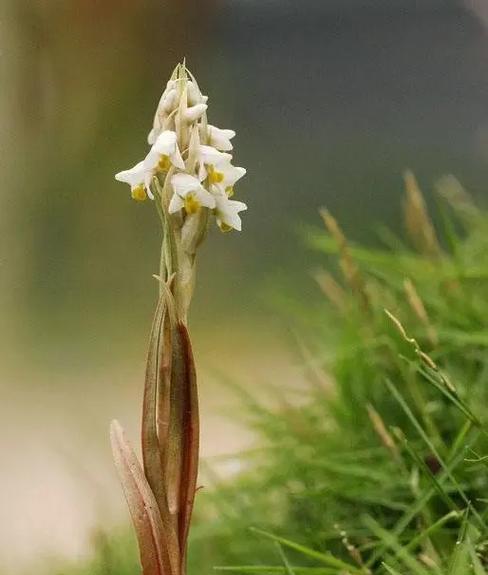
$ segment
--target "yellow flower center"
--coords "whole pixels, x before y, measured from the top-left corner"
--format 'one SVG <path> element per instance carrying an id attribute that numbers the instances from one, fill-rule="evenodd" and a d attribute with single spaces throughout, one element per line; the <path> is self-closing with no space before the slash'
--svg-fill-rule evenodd
<path id="1" fill-rule="evenodd" d="M 233 228 L 223 222 L 218 222 L 218 225 L 221 231 L 225 233 L 230 232 Z"/>
<path id="2" fill-rule="evenodd" d="M 169 171 L 169 170 L 171 166 L 171 162 L 169 156 L 165 155 L 161 155 L 158 164 L 158 169 L 165 172 Z"/>
<path id="3" fill-rule="evenodd" d="M 233 196 L 234 194 L 234 190 L 233 186 L 227 186 L 225 190 L 226 193 L 229 198 Z"/>
<path id="4" fill-rule="evenodd" d="M 144 185 L 140 184 L 131 188 L 131 195 L 134 200 L 139 201 L 143 201 L 147 199 L 147 194 Z"/>
<path id="5" fill-rule="evenodd" d="M 200 202 L 198 200 L 193 193 L 189 193 L 185 196 L 184 201 L 184 207 L 187 214 L 193 214 L 198 212 L 201 206 Z"/>
<path id="6" fill-rule="evenodd" d="M 224 178 L 224 174 L 221 172 L 216 171 L 213 165 L 208 165 L 206 166 L 207 170 L 207 174 L 208 180 L 210 184 L 217 184 L 222 182 Z"/>

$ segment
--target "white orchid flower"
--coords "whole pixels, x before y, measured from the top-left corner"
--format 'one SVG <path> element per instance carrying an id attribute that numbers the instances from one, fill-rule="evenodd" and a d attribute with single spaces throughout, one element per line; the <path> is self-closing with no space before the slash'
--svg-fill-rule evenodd
<path id="1" fill-rule="evenodd" d="M 115 177 L 117 180 L 127 183 L 131 186 L 131 194 L 133 198 L 139 201 L 145 200 L 147 196 L 154 200 L 150 187 L 153 176 L 160 171 L 167 171 L 173 166 L 179 169 L 185 169 L 185 165 L 180 153 L 177 142 L 177 137 L 175 132 L 167 130 L 162 132 L 158 137 L 144 160 L 135 165 L 133 168 L 118 173 Z"/>
<path id="2" fill-rule="evenodd" d="M 236 133 L 235 131 L 228 129 L 221 129 L 209 124 L 207 127 L 208 142 L 210 146 L 212 146 L 218 150 L 226 152 L 232 150 L 233 146 L 230 140 L 235 137 Z"/>
<path id="3" fill-rule="evenodd" d="M 214 186 L 221 192 L 225 193 L 228 197 L 232 197 L 234 193 L 234 189 L 233 188 L 236 182 L 246 174 L 246 168 L 233 166 L 230 161 L 219 164 L 210 171 L 208 176 L 210 183 Z"/>
<path id="4" fill-rule="evenodd" d="M 200 145 L 199 154 L 200 165 L 199 176 L 202 182 L 206 178 L 212 192 L 214 185 L 219 192 L 225 193 L 229 196 L 233 196 L 233 187 L 236 182 L 245 175 L 246 171 L 244 168 L 232 166 L 231 162 L 232 156 L 227 153 L 219 151 L 215 147 L 206 145 Z"/>
<path id="5" fill-rule="evenodd" d="M 215 147 L 206 145 L 200 145 L 198 150 L 199 172 L 199 176 L 202 181 L 208 176 L 210 183 L 215 183 L 211 180 L 220 178 L 218 168 L 218 166 L 222 165 L 231 161 L 232 157 L 230 154 L 217 150 Z"/>
<path id="6" fill-rule="evenodd" d="M 192 214 L 198 212 L 202 206 L 213 209 L 216 205 L 216 201 L 213 195 L 204 188 L 198 178 L 186 173 L 178 173 L 171 178 L 171 182 L 174 192 L 169 205 L 169 213 L 174 213 L 184 208 L 188 214 Z"/>
<path id="7" fill-rule="evenodd" d="M 153 200 L 153 196 L 150 190 L 150 184 L 152 176 L 152 170 L 148 170 L 144 161 L 141 161 L 132 168 L 128 170 L 121 171 L 115 175 L 115 180 L 129 184 L 131 188 L 131 194 L 132 198 L 138 201 L 144 201 L 148 196 Z"/>
<path id="8" fill-rule="evenodd" d="M 214 195 L 215 201 L 215 214 L 217 223 L 221 230 L 225 232 L 234 229 L 241 232 L 242 226 L 241 218 L 238 214 L 242 211 L 247 210 L 247 205 L 241 201 L 230 200 L 225 193 L 219 193 Z"/>
<path id="9" fill-rule="evenodd" d="M 169 130 L 164 130 L 157 138 L 150 151 L 144 161 L 145 165 L 149 170 L 166 172 L 173 166 L 184 171 L 185 165 L 178 147 L 176 132 Z"/>

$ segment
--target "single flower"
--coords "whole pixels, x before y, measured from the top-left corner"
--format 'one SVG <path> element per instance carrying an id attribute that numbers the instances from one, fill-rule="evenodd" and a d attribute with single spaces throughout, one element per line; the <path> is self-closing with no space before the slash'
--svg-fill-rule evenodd
<path id="1" fill-rule="evenodd" d="M 209 124 L 207 127 L 207 131 L 208 141 L 209 145 L 217 149 L 217 150 L 226 152 L 233 149 L 232 143 L 229 141 L 236 136 L 235 131 L 228 129 L 221 129 Z"/>
<path id="2" fill-rule="evenodd" d="M 238 214 L 242 211 L 247 210 L 247 205 L 241 201 L 230 200 L 225 193 L 219 193 L 214 195 L 215 201 L 215 214 L 218 225 L 222 231 L 226 232 L 232 229 L 239 231 L 242 229 L 242 224 L 240 216 Z"/>
<path id="3" fill-rule="evenodd" d="M 199 176 L 202 181 L 210 175 L 208 174 L 218 174 L 214 176 L 210 176 L 211 179 L 218 179 L 219 177 L 218 165 L 219 166 L 231 161 L 232 157 L 230 154 L 217 150 L 215 147 L 207 145 L 200 145 L 198 153 L 199 171 Z M 210 183 L 214 183 L 212 180 Z"/>
<path id="4" fill-rule="evenodd" d="M 137 164 L 131 169 L 119 172 L 115 177 L 118 181 L 128 183 L 131 187 L 131 194 L 134 200 L 143 201 L 148 196 L 154 200 L 150 187 L 153 176 L 160 171 L 167 171 L 173 166 L 180 169 L 185 169 L 185 165 L 180 153 L 178 146 L 176 133 L 172 131 L 166 130 L 159 135 L 145 159 Z"/>
<path id="5" fill-rule="evenodd" d="M 176 132 L 169 130 L 164 130 L 157 138 L 150 151 L 147 155 L 144 161 L 146 168 L 155 172 L 160 171 L 168 172 L 172 165 L 173 166 L 184 171 L 185 165 L 180 153 L 178 146 Z"/>
<path id="6" fill-rule="evenodd" d="M 216 201 L 213 195 L 206 190 L 202 185 L 199 179 L 187 173 L 178 173 L 171 178 L 171 182 L 174 192 L 169 205 L 169 213 L 174 213 L 184 208 L 188 214 L 192 214 L 198 212 L 201 207 L 205 207 L 213 209 L 216 205 Z"/>
<path id="7" fill-rule="evenodd" d="M 245 168 L 233 166 L 230 161 L 220 163 L 216 166 L 211 166 L 207 168 L 207 176 L 210 186 L 211 192 L 216 188 L 220 193 L 225 193 L 228 197 L 232 197 L 234 193 L 234 189 L 233 188 L 236 182 L 246 174 L 246 170 Z"/>
<path id="8" fill-rule="evenodd" d="M 152 170 L 148 170 L 143 160 L 129 170 L 125 170 L 120 172 L 115 175 L 115 180 L 129 184 L 131 188 L 131 194 L 132 198 L 138 201 L 144 201 L 148 196 L 153 200 L 153 196 L 150 190 L 150 184 L 152 176 Z"/>

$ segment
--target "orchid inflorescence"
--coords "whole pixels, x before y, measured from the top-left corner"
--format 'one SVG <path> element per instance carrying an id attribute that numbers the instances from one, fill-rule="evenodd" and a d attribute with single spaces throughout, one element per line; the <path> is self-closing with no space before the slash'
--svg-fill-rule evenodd
<path id="1" fill-rule="evenodd" d="M 207 123 L 207 97 L 202 95 L 196 81 L 184 64 L 179 64 L 175 69 L 160 100 L 148 140 L 151 147 L 145 158 L 130 169 L 117 174 L 115 179 L 130 184 L 132 197 L 140 202 L 150 197 L 154 202 L 161 220 L 163 236 L 159 275 L 155 276 L 159 284 L 159 296 L 150 337 L 144 388 L 141 431 L 142 466 L 127 440 L 120 424 L 112 421 L 111 432 L 112 450 L 138 540 L 143 575 L 185 575 L 187 542 L 197 484 L 199 449 L 199 416 L 196 374 L 187 320 L 195 280 L 196 252 L 207 232 L 213 214 L 221 230 L 241 229 L 240 212 L 246 209 L 246 204 L 232 199 L 234 185 L 245 173 L 244 168 L 232 166 L 231 159 L 233 131 L 220 129 Z"/>
<path id="2" fill-rule="evenodd" d="M 177 66 L 162 95 L 155 115 L 153 127 L 147 138 L 151 147 L 146 157 L 132 168 L 115 174 L 116 179 L 130 185 L 132 197 L 136 200 L 155 199 L 154 178 L 164 182 L 163 186 L 169 193 L 167 209 L 169 214 L 176 214 L 184 210 L 185 217 L 198 213 L 203 209 L 209 209 L 215 216 L 219 226 L 224 232 L 232 229 L 241 230 L 241 220 L 238 213 L 248 208 L 243 202 L 232 200 L 235 183 L 246 174 L 246 169 L 232 165 L 232 155 L 228 153 L 233 147 L 231 141 L 235 134 L 234 130 L 218 128 L 207 123 L 208 97 L 202 95 L 195 79 L 184 64 Z"/>

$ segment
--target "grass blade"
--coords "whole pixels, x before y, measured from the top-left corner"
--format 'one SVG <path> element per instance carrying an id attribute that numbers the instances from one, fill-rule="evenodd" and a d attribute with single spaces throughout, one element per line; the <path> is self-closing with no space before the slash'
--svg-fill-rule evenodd
<path id="1" fill-rule="evenodd" d="M 325 554 L 308 548 L 300 544 L 259 529 L 251 528 L 252 531 L 279 544 L 294 550 L 306 556 L 314 559 L 324 564 L 338 569 L 347 570 L 352 573 L 363 573 L 363 571 L 352 565 L 335 557 L 329 553 Z"/>
<path id="2" fill-rule="evenodd" d="M 419 575 L 429 575 L 429 573 L 417 560 L 411 553 L 400 544 L 395 534 L 384 529 L 370 516 L 365 516 L 363 520 L 365 524 L 377 538 L 381 540 L 386 547 L 390 549 L 395 553 L 395 557 L 404 564 L 407 568 L 411 570 L 412 574 Z"/>
<path id="3" fill-rule="evenodd" d="M 287 558 L 280 543 L 276 543 L 276 546 L 284 567 L 286 575 L 296 575 Z"/>

